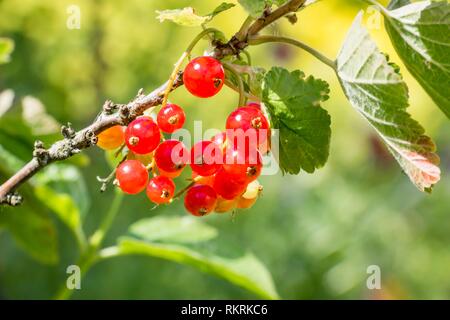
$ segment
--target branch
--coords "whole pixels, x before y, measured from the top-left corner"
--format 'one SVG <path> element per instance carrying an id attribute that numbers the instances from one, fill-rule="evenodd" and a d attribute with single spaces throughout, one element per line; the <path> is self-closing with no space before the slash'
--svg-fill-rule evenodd
<path id="1" fill-rule="evenodd" d="M 56 161 L 61 161 L 81 152 L 84 149 L 96 144 L 97 140 L 97 135 L 103 131 L 115 125 L 126 125 L 149 108 L 154 107 L 162 103 L 164 94 L 168 85 L 168 81 L 166 83 L 146 96 L 139 92 L 135 99 L 124 105 L 116 105 L 109 101 L 105 102 L 102 113 L 91 125 L 77 132 L 76 132 L 69 126 L 63 126 L 61 130 L 64 137 L 65 138 L 54 143 L 49 149 L 45 149 L 43 143 L 39 141 L 35 143 L 32 160 L 28 163 L 2 185 L 0 187 L 0 204 L 16 205 L 20 204 L 22 199 L 13 193 L 18 187 L 48 165 Z M 182 85 L 182 77 L 180 72 L 172 84 L 172 90 Z"/>
<path id="2" fill-rule="evenodd" d="M 146 96 L 140 90 L 136 97 L 127 104 L 118 105 L 107 100 L 99 117 L 89 126 L 77 132 L 72 129 L 70 125 L 60 128 L 64 139 L 57 141 L 50 148 L 45 149 L 43 143 L 38 140 L 35 144 L 32 159 L 26 165 L 0 186 L 0 205 L 8 205 L 15 206 L 21 204 L 23 198 L 14 191 L 41 170 L 51 163 L 64 160 L 97 143 L 97 135 L 103 131 L 113 126 L 118 125 L 126 126 L 137 117 L 143 114 L 145 110 L 159 105 L 163 102 L 166 91 L 172 91 L 182 85 L 182 73 L 179 72 L 173 82 L 169 81 Z M 290 13 L 296 12 L 305 4 L 306 0 L 292 0 L 272 11 L 266 10 L 262 16 L 250 24 L 251 20 L 247 19 L 240 31 L 226 43 L 216 43 L 213 56 L 218 59 L 233 55 L 237 55 L 249 45 L 248 40 L 270 24 Z"/>
<path id="3" fill-rule="evenodd" d="M 221 59 L 226 56 L 233 55 L 237 55 L 249 45 L 248 38 L 256 35 L 263 29 L 277 20 L 285 16 L 290 13 L 297 12 L 305 4 L 306 0 L 291 0 L 276 9 L 275 11 L 271 12 L 268 10 L 265 11 L 262 16 L 255 21 L 248 28 L 244 37 L 240 32 L 233 36 L 229 42 L 225 44 L 218 44 L 215 50 L 214 55 L 217 59 Z"/>

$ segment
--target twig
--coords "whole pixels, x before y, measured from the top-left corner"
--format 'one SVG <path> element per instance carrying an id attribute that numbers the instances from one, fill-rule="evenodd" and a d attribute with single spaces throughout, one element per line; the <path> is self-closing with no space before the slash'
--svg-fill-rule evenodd
<path id="1" fill-rule="evenodd" d="M 267 43 L 272 43 L 276 42 L 280 43 L 284 43 L 292 45 L 302 49 L 309 53 L 328 66 L 335 70 L 336 68 L 336 63 L 315 49 L 311 47 L 300 41 L 291 38 L 279 36 L 273 36 L 265 35 L 263 36 L 251 36 L 248 40 L 249 45 L 257 45 Z"/>

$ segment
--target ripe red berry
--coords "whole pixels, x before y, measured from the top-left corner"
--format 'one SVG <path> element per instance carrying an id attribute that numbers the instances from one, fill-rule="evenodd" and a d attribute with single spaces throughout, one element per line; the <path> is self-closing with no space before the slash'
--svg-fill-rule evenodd
<path id="1" fill-rule="evenodd" d="M 222 64 L 218 60 L 208 56 L 204 56 L 193 59 L 186 67 L 183 76 L 184 85 L 190 93 L 198 97 L 205 98 L 212 97 L 220 91 L 224 83 L 225 73 Z"/>
<path id="2" fill-rule="evenodd" d="M 206 176 L 201 176 L 194 171 L 192 171 L 192 181 L 193 179 L 196 183 L 197 184 L 213 186 L 215 176 L 214 175 Z"/>
<path id="3" fill-rule="evenodd" d="M 217 194 L 211 186 L 205 185 L 195 185 L 187 191 L 184 201 L 184 204 L 187 211 L 189 211 L 192 215 L 197 216 L 203 216 L 213 211 L 216 205 L 217 201 Z"/>
<path id="4" fill-rule="evenodd" d="M 227 143 L 227 136 L 226 132 L 222 132 L 217 134 L 210 140 L 215 143 L 219 146 L 222 151 L 224 151 Z"/>
<path id="5" fill-rule="evenodd" d="M 208 176 L 212 175 L 217 172 L 220 168 L 223 162 L 223 157 L 221 149 L 218 145 L 211 141 L 200 141 L 193 146 L 191 150 L 191 165 L 192 170 L 202 176 Z"/>
<path id="6" fill-rule="evenodd" d="M 129 124 L 125 132 L 125 141 L 129 149 L 133 152 L 137 154 L 146 154 L 150 153 L 155 150 L 158 145 L 160 141 L 160 132 L 159 128 L 151 118 L 143 116 L 136 119 Z"/>
<path id="7" fill-rule="evenodd" d="M 158 168 L 159 173 L 162 177 L 163 176 L 170 178 L 176 178 L 180 176 L 183 170 L 183 168 L 178 170 L 178 171 L 171 172 L 167 172 L 163 170 L 160 168 Z"/>
<path id="8" fill-rule="evenodd" d="M 118 166 L 116 173 L 116 178 L 119 182 L 119 186 L 123 192 L 130 194 L 136 194 L 144 190 L 148 180 L 148 173 L 144 165 L 140 162 L 136 160 L 127 160 Z"/>
<path id="9" fill-rule="evenodd" d="M 238 176 L 232 175 L 227 172 L 222 168 L 216 173 L 213 186 L 214 190 L 216 191 L 218 195 L 227 200 L 231 200 L 239 196 L 245 192 L 248 183 L 246 179 Z"/>
<path id="10" fill-rule="evenodd" d="M 173 198 L 175 190 L 175 185 L 173 181 L 169 178 L 162 176 L 158 176 L 151 179 L 148 184 L 146 192 L 148 197 L 153 203 L 158 204 L 169 203 L 172 198 Z"/>
<path id="11" fill-rule="evenodd" d="M 183 127 L 185 120 L 185 114 L 182 108 L 175 104 L 168 104 L 160 110 L 157 116 L 157 122 L 160 129 L 164 132 L 168 133 L 172 133 L 177 130 Z"/>
<path id="12" fill-rule="evenodd" d="M 172 173 L 182 170 L 185 167 L 189 160 L 189 153 L 183 143 L 179 141 L 175 140 L 166 140 L 159 145 L 155 152 L 154 158 L 158 168 L 165 172 Z"/>
<path id="13" fill-rule="evenodd" d="M 227 148 L 226 152 L 225 159 L 223 166 L 223 170 L 229 174 L 236 177 L 236 179 L 244 179 L 248 183 L 249 183 L 257 179 L 261 173 L 263 165 L 262 160 L 261 154 L 257 149 L 253 147 L 247 148 Z"/>
<path id="14" fill-rule="evenodd" d="M 269 128 L 269 124 L 267 119 L 261 111 L 256 108 L 247 106 L 238 108 L 229 115 L 226 122 L 227 135 L 229 139 L 233 141 L 234 145 L 238 145 L 241 143 L 253 145 L 259 145 L 267 139 L 267 135 Z"/>
<path id="15" fill-rule="evenodd" d="M 255 108 L 259 110 L 261 110 L 261 104 L 258 102 L 250 102 L 245 106 L 250 107 L 251 107 Z"/>

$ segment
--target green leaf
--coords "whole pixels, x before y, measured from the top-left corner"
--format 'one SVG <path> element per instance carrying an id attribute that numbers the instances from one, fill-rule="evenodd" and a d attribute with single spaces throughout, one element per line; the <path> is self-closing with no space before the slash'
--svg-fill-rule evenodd
<path id="1" fill-rule="evenodd" d="M 156 11 L 158 14 L 157 18 L 161 22 L 168 20 L 173 22 L 182 26 L 186 26 L 193 27 L 200 26 L 208 21 L 209 18 L 195 14 L 193 7 L 185 7 L 187 8 L 170 10 Z"/>
<path id="2" fill-rule="evenodd" d="M 217 230 L 196 219 L 189 217 L 157 217 L 140 221 L 131 226 L 130 236 L 119 238 L 118 247 L 113 247 L 113 255 L 137 254 L 160 258 L 186 265 L 193 266 L 201 271 L 215 275 L 252 292 L 265 299 L 277 299 L 278 295 L 275 288 L 270 274 L 264 266 L 253 254 L 244 251 L 240 247 L 233 247 L 227 242 L 210 241 L 217 236 Z"/>
<path id="3" fill-rule="evenodd" d="M 0 38 L 0 64 L 2 64 L 6 63 L 10 61 L 10 56 L 14 49 L 14 43 L 11 39 L 5 38 Z"/>
<path id="4" fill-rule="evenodd" d="M 56 229 L 49 215 L 38 204 L 31 193 L 25 195 L 27 200 L 19 207 L 14 208 L 0 209 L 0 225 L 8 229 L 21 248 L 34 258 L 44 264 L 53 264 L 58 261 Z M 0 143 L 0 172 L 18 171 L 25 163 L 6 149 Z"/>
<path id="5" fill-rule="evenodd" d="M 190 243 L 195 243 L 210 240 L 217 236 L 217 231 L 216 229 L 198 221 L 198 219 L 187 217 L 156 217 L 141 220 L 130 226 L 129 231 L 132 236 L 148 241 L 155 242 Z"/>
<path id="6" fill-rule="evenodd" d="M 408 95 L 407 88 L 400 74 L 396 72 L 385 56 L 381 53 L 365 28 L 361 24 L 362 15 L 360 12 L 348 34 L 337 60 L 337 73 L 347 97 L 355 109 L 368 121 L 381 137 L 391 152 L 414 184 L 422 191 L 426 191 L 440 180 L 439 157 L 434 153 L 435 146 L 431 139 L 425 135 L 424 130 L 421 125 L 411 118 L 407 112 L 408 102 Z"/>
<path id="7" fill-rule="evenodd" d="M 298 174 L 302 169 L 309 173 L 313 172 L 324 165 L 328 159 L 331 130 L 330 126 L 331 122 L 327 111 L 320 107 L 320 102 L 328 99 L 329 88 L 327 83 L 311 76 L 305 79 L 305 75 L 300 71 L 291 72 L 279 67 L 273 67 L 265 76 L 263 83 L 263 101 L 269 112 L 272 123 L 272 127 L 279 130 L 279 153 L 280 166 L 283 171 L 292 174 Z"/>
<path id="8" fill-rule="evenodd" d="M 450 118 L 450 96 L 448 91 L 450 87 L 450 4 L 446 1 L 435 2 L 429 1 L 423 1 L 417 2 L 400 7 L 398 6 L 406 1 L 392 1 L 390 7 L 393 8 L 398 8 L 393 10 L 383 10 L 386 18 L 385 25 L 394 46 L 398 54 L 401 58 L 410 72 L 417 80 L 432 98 L 442 111 Z"/>
<path id="9" fill-rule="evenodd" d="M 255 18 L 260 17 L 263 12 L 267 4 L 267 0 L 238 0 L 239 3 L 249 14 L 250 15 Z"/>
<path id="10" fill-rule="evenodd" d="M 232 3 L 229 3 L 223 2 L 216 8 L 215 8 L 213 12 L 212 12 L 208 15 L 211 19 L 217 15 L 234 7 L 236 5 Z"/>
<path id="11" fill-rule="evenodd" d="M 31 199 L 27 199 L 21 206 L 0 211 L 0 225 L 6 227 L 11 233 L 14 239 L 20 247 L 32 257 L 43 264 L 55 264 L 58 262 L 57 239 L 56 228 L 50 217 L 46 212 L 39 209 Z"/>
<path id="12" fill-rule="evenodd" d="M 187 7 L 182 9 L 164 10 L 160 11 L 156 11 L 158 14 L 157 18 L 162 22 L 168 20 L 180 25 L 184 26 L 193 27 L 197 27 L 202 25 L 210 21 L 217 15 L 235 6 L 234 4 L 228 3 L 222 3 L 212 12 L 208 15 L 204 16 L 197 15 L 192 7 Z"/>
<path id="13" fill-rule="evenodd" d="M 15 94 L 13 90 L 9 89 L 8 89 L 1 92 L 0 93 L 0 117 L 1 117 L 12 107 L 14 100 Z"/>
<path id="14" fill-rule="evenodd" d="M 81 221 L 89 209 L 90 201 L 88 191 L 83 178 L 78 169 L 73 166 L 67 165 L 60 165 L 54 164 L 41 173 L 37 175 L 34 182 L 35 188 L 35 195 L 45 206 L 52 210 L 65 225 L 73 232 L 80 244 L 83 244 L 82 227 Z"/>

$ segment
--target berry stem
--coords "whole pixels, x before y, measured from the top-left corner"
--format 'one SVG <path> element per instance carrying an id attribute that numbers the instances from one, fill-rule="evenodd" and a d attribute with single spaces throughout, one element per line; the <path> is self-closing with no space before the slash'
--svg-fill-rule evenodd
<path id="1" fill-rule="evenodd" d="M 237 71 L 232 65 L 232 64 L 225 62 L 223 62 L 223 64 L 224 68 L 233 74 L 236 78 L 238 82 L 238 86 L 239 98 L 238 106 L 242 106 L 245 105 L 246 96 L 245 95 L 244 84 L 242 79 L 240 75 Z"/>
<path id="2" fill-rule="evenodd" d="M 195 37 L 176 63 L 172 72 L 169 78 L 168 85 L 164 93 L 162 104 L 162 108 L 163 108 L 167 105 L 168 97 L 172 89 L 171 85 L 177 77 L 182 64 L 187 57 L 189 57 L 192 51 L 195 47 L 198 42 L 205 36 L 211 33 L 219 32 L 217 29 L 213 28 L 206 28 Z"/>
<path id="3" fill-rule="evenodd" d="M 272 43 L 276 42 L 289 44 L 295 46 L 304 50 L 312 55 L 322 62 L 330 67 L 334 70 L 336 70 L 336 62 L 330 59 L 315 49 L 300 41 L 291 38 L 279 36 L 275 36 L 265 35 L 261 36 L 259 35 L 250 37 L 248 41 L 249 45 L 257 45 L 267 43 Z"/>
<path id="4" fill-rule="evenodd" d="M 103 241 L 106 234 L 110 228 L 121 206 L 123 198 L 123 194 L 119 191 L 116 191 L 114 197 L 112 204 L 105 216 L 103 218 L 99 227 L 90 238 L 87 249 L 81 252 L 80 256 L 76 265 L 79 266 L 81 276 L 84 276 L 88 271 L 99 259 L 99 249 Z M 70 298 L 74 290 L 69 290 L 65 282 L 55 296 L 54 299 L 59 300 L 66 300 Z"/>
<path id="5" fill-rule="evenodd" d="M 226 79 L 225 80 L 224 84 L 231 89 L 239 93 L 239 88 L 235 86 L 232 82 Z M 258 97 L 246 92 L 244 92 L 245 97 L 250 100 L 257 101 L 261 99 Z"/>

